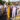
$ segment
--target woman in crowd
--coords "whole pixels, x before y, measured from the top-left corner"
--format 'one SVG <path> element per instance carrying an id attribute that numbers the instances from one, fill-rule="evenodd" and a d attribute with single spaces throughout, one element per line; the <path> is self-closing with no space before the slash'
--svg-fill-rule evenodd
<path id="1" fill-rule="evenodd" d="M 10 16 L 10 7 L 8 3 L 7 13 L 8 19 L 9 20 Z"/>

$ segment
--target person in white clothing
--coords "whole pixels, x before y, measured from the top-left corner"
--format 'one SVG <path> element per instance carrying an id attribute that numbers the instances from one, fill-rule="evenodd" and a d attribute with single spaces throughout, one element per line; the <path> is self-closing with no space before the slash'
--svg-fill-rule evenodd
<path id="1" fill-rule="evenodd" d="M 0 1 L 0 16 L 2 16 L 2 10 L 3 6 Z"/>
<path id="2" fill-rule="evenodd" d="M 12 8 L 13 6 L 12 11 L 12 17 L 15 17 L 16 11 L 16 5 L 14 3 L 13 5 Z"/>
<path id="3" fill-rule="evenodd" d="M 7 7 L 8 7 L 5 1 L 4 6 L 4 12 L 7 16 Z"/>

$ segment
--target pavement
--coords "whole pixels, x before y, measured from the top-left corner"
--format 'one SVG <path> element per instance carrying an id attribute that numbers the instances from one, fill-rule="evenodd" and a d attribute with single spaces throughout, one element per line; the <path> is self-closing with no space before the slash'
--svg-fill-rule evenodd
<path id="1" fill-rule="evenodd" d="M 16 18 L 10 18 L 10 20 L 16 20 Z"/>

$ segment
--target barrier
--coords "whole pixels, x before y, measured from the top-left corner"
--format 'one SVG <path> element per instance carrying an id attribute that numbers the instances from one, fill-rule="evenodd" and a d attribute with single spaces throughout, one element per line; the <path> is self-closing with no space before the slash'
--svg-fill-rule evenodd
<path id="1" fill-rule="evenodd" d="M 20 15 L 17 15 L 16 18 L 16 20 L 20 20 Z"/>

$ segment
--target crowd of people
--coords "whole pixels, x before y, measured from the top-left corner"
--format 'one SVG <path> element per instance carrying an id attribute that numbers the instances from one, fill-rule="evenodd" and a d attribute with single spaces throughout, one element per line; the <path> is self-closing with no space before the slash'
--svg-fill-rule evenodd
<path id="1" fill-rule="evenodd" d="M 20 10 L 20 5 L 16 5 L 15 1 L 14 3 L 13 1 L 12 5 L 7 4 L 9 5 L 7 5 L 6 1 L 3 6 L 0 1 L 0 16 L 7 16 L 8 18 L 11 17 L 13 18 L 17 16 L 15 15 L 18 15 L 18 12 Z M 18 10 L 18 9 L 19 9 L 19 10 Z"/>

